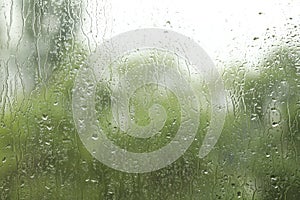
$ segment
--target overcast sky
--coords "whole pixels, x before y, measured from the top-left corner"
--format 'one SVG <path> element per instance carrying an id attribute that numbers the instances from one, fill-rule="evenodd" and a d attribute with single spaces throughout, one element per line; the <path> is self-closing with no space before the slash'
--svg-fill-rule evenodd
<path id="1" fill-rule="evenodd" d="M 259 47 L 268 47 L 274 40 L 269 39 L 265 40 L 267 36 L 274 34 L 279 38 L 287 33 L 291 26 L 287 26 L 288 23 L 295 24 L 300 24 L 300 1 L 296 0 L 251 0 L 247 1 L 243 0 L 211 0 L 207 1 L 199 0 L 113 0 L 109 1 L 103 1 L 101 5 L 97 4 L 92 1 L 87 2 L 86 14 L 95 17 L 92 19 L 88 19 L 84 29 L 92 29 L 91 33 L 86 34 L 94 38 L 94 44 L 99 42 L 99 33 L 103 33 L 102 37 L 107 39 L 119 33 L 134 29 L 149 27 L 168 28 L 184 34 L 191 37 L 201 45 L 214 60 L 226 60 L 245 59 L 250 60 L 260 55 Z"/>

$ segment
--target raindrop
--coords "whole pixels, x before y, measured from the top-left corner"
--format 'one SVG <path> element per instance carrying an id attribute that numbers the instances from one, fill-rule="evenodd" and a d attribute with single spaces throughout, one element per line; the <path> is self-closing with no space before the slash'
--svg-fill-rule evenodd
<path id="1" fill-rule="evenodd" d="M 92 135 L 92 139 L 95 141 L 99 139 L 99 137 L 97 133 L 95 133 Z"/>
<path id="2" fill-rule="evenodd" d="M 48 125 L 46 126 L 47 130 L 51 131 L 53 128 L 51 125 Z"/>
<path id="3" fill-rule="evenodd" d="M 271 176 L 271 181 L 276 181 L 278 179 L 274 176 Z"/>
<path id="4" fill-rule="evenodd" d="M 280 123 L 274 122 L 273 121 L 272 126 L 273 128 L 277 127 L 279 124 Z"/>
<path id="5" fill-rule="evenodd" d="M 42 118 L 45 122 L 48 118 L 48 115 L 47 114 L 43 114 L 42 117 Z"/>
<path id="6" fill-rule="evenodd" d="M 242 195 L 240 191 L 238 191 L 237 194 L 238 198 L 241 198 L 241 194 Z"/>

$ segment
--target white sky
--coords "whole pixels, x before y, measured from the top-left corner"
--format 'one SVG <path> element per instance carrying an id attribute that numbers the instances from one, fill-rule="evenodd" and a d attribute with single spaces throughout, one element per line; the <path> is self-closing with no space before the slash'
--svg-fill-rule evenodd
<path id="1" fill-rule="evenodd" d="M 300 24 L 300 0 L 251 0 L 247 1 L 243 0 L 211 0 L 207 1 L 201 0 L 105 0 L 101 2 L 94 0 L 88 0 L 85 14 L 89 13 L 94 18 L 87 21 L 83 28 L 92 30 L 91 33 L 86 33 L 91 40 L 91 45 L 97 43 L 101 43 L 101 36 L 107 39 L 119 33 L 135 29 L 149 27 L 167 28 L 181 33 L 191 37 L 201 45 L 214 60 L 232 60 L 244 58 L 250 60 L 258 56 L 262 52 L 258 51 L 260 46 L 267 46 L 272 40 L 265 40 L 268 27 L 270 32 L 274 32 L 278 36 L 284 35 L 287 30 L 286 24 L 289 21 L 294 24 Z M 253 40 L 254 37 L 258 37 L 260 39 Z"/>
<path id="2" fill-rule="evenodd" d="M 255 58 L 258 53 L 257 49 L 273 41 L 264 41 L 267 28 L 277 36 L 283 35 L 288 31 L 285 23 L 290 22 L 300 26 L 300 0 L 206 0 L 208 1 L 200 0 L 83 0 L 83 9 L 82 13 L 83 17 L 80 38 L 87 45 L 89 40 L 90 48 L 101 42 L 102 37 L 107 39 L 119 33 L 135 29 L 149 27 L 168 28 L 191 37 L 201 45 L 213 59 L 230 60 L 238 59 L 242 57 Z M 10 15 L 12 14 L 12 22 L 10 30 L 11 42 L 11 47 L 16 47 L 18 40 L 22 36 L 21 9 L 20 4 L 10 4 L 14 1 L 4 1 L 0 3 L 0 23 L 1 27 L 6 27 L 10 22 Z M 6 34 L 8 30 L 4 29 L 0 34 L 3 41 L 7 40 Z M 254 37 L 259 37 L 257 41 L 253 41 Z M 11 13 L 11 7 L 13 7 L 13 11 Z M 289 20 L 290 16 L 294 19 Z"/>

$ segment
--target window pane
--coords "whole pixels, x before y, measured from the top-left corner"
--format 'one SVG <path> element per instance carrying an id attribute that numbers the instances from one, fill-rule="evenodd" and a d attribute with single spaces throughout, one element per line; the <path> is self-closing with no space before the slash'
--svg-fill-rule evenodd
<path id="1" fill-rule="evenodd" d="M 291 0 L 283 1 L 224 1 L 169 0 L 165 1 L 77 0 L 14 0 L 0 2 L 0 185 L 0 199 L 300 199 L 300 79 L 299 2 Z"/>

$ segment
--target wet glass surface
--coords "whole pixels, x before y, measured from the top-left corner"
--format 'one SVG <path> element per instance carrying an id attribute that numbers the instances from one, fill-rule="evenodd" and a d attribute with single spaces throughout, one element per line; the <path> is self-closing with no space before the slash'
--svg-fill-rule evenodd
<path id="1" fill-rule="evenodd" d="M 0 199 L 184 199 L 284 199 L 291 200 L 300 198 L 300 47 L 299 34 L 300 18 L 298 1 L 225 1 L 116 1 L 68 0 L 64 1 L 44 0 L 2 0 L 0 4 Z M 148 27 L 166 31 L 166 38 L 147 36 Z M 133 30 L 146 30 L 144 39 L 136 33 L 125 39 L 121 35 Z M 195 50 L 194 43 L 203 48 L 200 52 Z M 144 48 L 151 43 L 155 44 L 156 48 Z M 142 47 L 128 49 L 130 45 Z"/>

